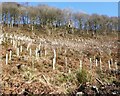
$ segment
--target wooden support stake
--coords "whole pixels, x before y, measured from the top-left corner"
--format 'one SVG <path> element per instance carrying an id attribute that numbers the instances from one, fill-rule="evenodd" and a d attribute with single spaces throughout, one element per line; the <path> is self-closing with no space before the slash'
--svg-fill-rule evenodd
<path id="1" fill-rule="evenodd" d="M 108 64 L 109 70 L 111 70 L 110 60 L 109 59 Z"/>
<path id="2" fill-rule="evenodd" d="M 96 68 L 98 65 L 98 60 L 96 58 Z"/>
<path id="3" fill-rule="evenodd" d="M 71 74 L 71 70 L 69 68 L 69 74 Z"/>
<path id="4" fill-rule="evenodd" d="M 100 57 L 100 69 L 102 72 L 102 62 Z"/>
<path id="5" fill-rule="evenodd" d="M 22 44 L 20 47 L 20 52 L 22 52 L 23 48 L 22 49 Z"/>
<path id="6" fill-rule="evenodd" d="M 80 72 L 82 69 L 82 60 L 80 60 Z"/>
<path id="7" fill-rule="evenodd" d="M 12 54 L 12 50 L 10 50 L 9 60 L 11 60 Z"/>
<path id="8" fill-rule="evenodd" d="M 56 52 L 54 48 L 53 52 L 54 50 L 54 54 L 53 63 L 53 70 L 55 70 L 56 58 Z"/>
<path id="9" fill-rule="evenodd" d="M 38 49 L 36 48 L 35 52 L 36 60 L 38 59 Z"/>
<path id="10" fill-rule="evenodd" d="M 8 63 L 8 54 L 6 54 L 6 66 Z"/>
<path id="11" fill-rule="evenodd" d="M 41 46 L 41 42 L 38 47 L 40 51 Z"/>
<path id="12" fill-rule="evenodd" d="M 33 32 L 33 28 L 34 28 L 32 24 L 32 30 Z"/>
<path id="13" fill-rule="evenodd" d="M 118 70 L 117 61 L 115 61 L 115 69 Z"/>
<path id="14" fill-rule="evenodd" d="M 19 57 L 19 48 L 17 48 L 17 57 Z"/>
<path id="15" fill-rule="evenodd" d="M 31 44 L 32 43 L 28 43 L 27 47 L 27 51 L 28 51 Z"/>
<path id="16" fill-rule="evenodd" d="M 113 59 L 111 57 L 111 65 L 113 65 Z"/>
<path id="17" fill-rule="evenodd" d="M 31 47 L 29 51 L 30 51 L 29 55 L 30 53 L 30 56 L 32 56 L 32 52 Z"/>
<path id="18" fill-rule="evenodd" d="M 92 68 L 92 59 L 90 57 L 90 71 Z"/>

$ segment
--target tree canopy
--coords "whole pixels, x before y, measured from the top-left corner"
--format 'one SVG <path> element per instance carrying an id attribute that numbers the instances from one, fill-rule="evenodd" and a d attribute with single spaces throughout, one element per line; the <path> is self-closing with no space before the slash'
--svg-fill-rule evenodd
<path id="1" fill-rule="evenodd" d="M 79 12 L 74 12 L 73 10 L 67 9 L 61 9 L 53 7 L 47 5 L 29 6 L 28 6 L 21 4 L 13 2 L 6 2 L 2 3 L 2 20 L 3 24 L 7 25 L 14 24 L 12 25 L 19 24 L 23 24 L 21 25 L 30 24 L 34 26 L 36 25 L 49 26 L 55 26 L 59 27 L 64 26 L 68 26 L 69 22 L 71 22 L 73 28 L 76 28 L 81 31 L 81 30 L 86 32 L 91 31 L 92 31 L 94 35 L 97 32 L 107 32 L 118 31 L 118 17 L 111 17 L 104 15 L 93 14 L 91 15 Z"/>

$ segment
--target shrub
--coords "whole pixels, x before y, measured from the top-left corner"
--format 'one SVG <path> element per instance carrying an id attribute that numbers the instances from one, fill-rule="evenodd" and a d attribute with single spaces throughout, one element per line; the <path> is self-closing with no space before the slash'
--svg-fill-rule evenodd
<path id="1" fill-rule="evenodd" d="M 88 75 L 86 70 L 82 69 L 83 70 L 78 70 L 76 76 L 79 83 L 85 83 L 89 81 Z"/>

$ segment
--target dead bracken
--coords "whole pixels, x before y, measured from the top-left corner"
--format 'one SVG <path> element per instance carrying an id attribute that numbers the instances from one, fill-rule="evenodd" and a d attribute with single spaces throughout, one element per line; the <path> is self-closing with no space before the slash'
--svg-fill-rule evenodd
<path id="1" fill-rule="evenodd" d="M 51 94 L 72 95 L 70 96 L 87 95 L 103 96 L 109 95 L 118 96 L 120 93 L 120 67 L 118 47 L 119 42 L 118 37 L 118 31 L 116 27 L 117 23 L 113 20 L 118 20 L 118 18 L 112 17 L 108 17 L 94 14 L 92 15 L 72 13 L 68 16 L 69 11 L 42 5 L 37 7 L 31 6 L 27 6 L 17 3 L 9 3 L 5 2 L 7 3 L 3 3 L 3 12 L 2 16 L 3 18 L 1 26 L 0 41 L 0 95 L 13 94 L 31 95 L 36 94 L 41 94 L 46 95 Z M 74 27 L 74 23 L 78 23 L 78 28 Z M 74 17 L 74 19 L 70 19 L 71 16 Z M 39 14 L 36 16 L 36 12 Z M 54 15 L 50 14 L 54 12 Z"/>

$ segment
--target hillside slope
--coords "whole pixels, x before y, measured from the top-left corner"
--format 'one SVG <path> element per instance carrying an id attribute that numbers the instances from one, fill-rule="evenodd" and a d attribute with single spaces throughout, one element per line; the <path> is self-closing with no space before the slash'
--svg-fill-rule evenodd
<path id="1" fill-rule="evenodd" d="M 48 29 L 34 30 L 34 33 L 28 29 L 24 28 L 19 28 L 15 27 L 10 29 L 11 28 L 3 27 L 3 33 L 1 33 L 1 40 L 2 44 L 0 45 L 2 48 L 0 52 L 2 58 L 1 61 L 1 66 L 2 70 L 1 75 L 1 88 L 0 93 L 3 94 L 58 94 L 58 93 L 62 94 L 66 94 L 82 92 L 84 94 L 113 94 L 114 90 L 117 90 L 115 94 L 116 95 L 120 93 L 119 79 L 120 79 L 119 74 L 119 66 L 120 68 L 118 53 L 118 41 L 117 34 L 109 35 L 99 35 L 95 37 L 88 36 L 84 34 L 85 35 L 71 34 L 65 34 L 65 29 L 60 29 L 52 30 Z M 93 86 L 97 86 L 99 93 L 94 90 Z M 85 90 L 81 89 L 81 85 L 85 87 Z M 53 33 L 48 34 L 49 30 Z M 10 51 L 13 52 L 10 57 Z M 106 92 L 100 91 L 104 89 Z"/>

